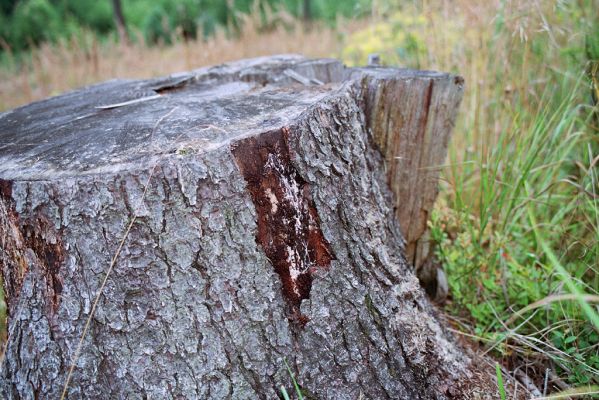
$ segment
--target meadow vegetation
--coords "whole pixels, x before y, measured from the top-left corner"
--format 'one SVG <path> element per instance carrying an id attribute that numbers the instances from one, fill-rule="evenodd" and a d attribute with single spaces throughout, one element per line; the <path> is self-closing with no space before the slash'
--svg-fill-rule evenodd
<path id="1" fill-rule="evenodd" d="M 437 245 L 437 257 L 447 273 L 451 293 L 444 305 L 456 331 L 477 341 L 483 349 L 495 355 L 507 370 L 521 369 L 540 389 L 557 390 L 599 384 L 599 115 L 596 103 L 599 92 L 599 0 L 558 1 L 487 1 L 458 0 L 437 2 L 374 0 L 362 3 L 336 1 L 339 9 L 315 1 L 318 19 L 308 29 L 300 20 L 299 2 L 286 1 L 282 8 L 271 2 L 248 2 L 234 14 L 236 22 L 219 16 L 211 29 L 202 18 L 194 18 L 197 40 L 184 40 L 181 26 L 165 11 L 150 11 L 143 17 L 133 15 L 144 0 L 131 1 L 130 15 L 132 43 L 117 43 L 112 27 L 102 34 L 100 28 L 80 27 L 76 34 L 42 39 L 26 52 L 4 46 L 0 63 L 0 111 L 79 86 L 115 77 L 149 77 L 245 57 L 288 52 L 340 57 L 349 65 L 364 64 L 369 53 L 380 53 L 384 64 L 452 72 L 464 76 L 467 88 L 453 136 L 447 164 L 442 166 L 441 195 L 430 222 L 432 236 Z M 149 32 L 161 24 L 148 22 L 152 17 L 170 29 L 167 36 L 153 40 Z M 167 0 L 151 3 L 164 8 Z"/>
<path id="2" fill-rule="evenodd" d="M 307 11 L 303 0 L 125 0 L 121 0 L 123 16 L 130 34 L 139 34 L 147 44 L 170 44 L 182 36 L 188 39 L 206 39 L 219 30 L 224 30 L 230 35 L 238 35 L 243 24 L 244 16 L 251 14 L 258 19 L 263 30 L 285 22 L 288 16 L 295 18 L 308 18 L 323 22 L 330 26 L 335 26 L 338 17 L 357 17 L 363 15 L 371 10 L 372 0 L 339 1 L 309 0 Z M 0 44 L 6 50 L 17 52 L 48 42 L 54 43 L 66 39 L 79 38 L 87 32 L 92 32 L 101 39 L 108 39 L 117 37 L 117 30 L 111 0 L 0 0 Z"/>
<path id="3" fill-rule="evenodd" d="M 592 93 L 597 91 L 596 63 L 599 58 L 599 1 L 561 2 L 516 2 L 504 1 L 477 4 L 467 1 L 456 1 L 437 8 L 424 4 L 385 11 L 387 17 L 352 35 L 343 53 L 350 62 L 362 63 L 369 52 L 380 52 L 387 63 L 459 73 L 466 78 L 467 89 L 443 175 L 441 195 L 430 223 L 433 239 L 438 243 L 437 256 L 448 276 L 451 295 L 446 307 L 458 327 L 501 357 L 508 367 L 528 369 L 527 374 L 538 377 L 541 391 L 545 378 L 558 387 L 599 384 L 599 320 L 597 312 L 599 288 L 598 127 Z"/>

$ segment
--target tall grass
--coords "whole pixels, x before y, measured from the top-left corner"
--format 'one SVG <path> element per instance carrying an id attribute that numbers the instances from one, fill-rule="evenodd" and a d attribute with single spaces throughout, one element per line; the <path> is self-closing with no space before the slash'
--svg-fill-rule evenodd
<path id="1" fill-rule="evenodd" d="M 78 87 L 114 78 L 149 78 L 239 59 L 273 54 L 299 53 L 314 57 L 332 56 L 339 53 L 342 45 L 341 38 L 343 33 L 363 26 L 364 22 L 348 22 L 337 30 L 316 23 L 308 30 L 298 21 L 283 13 L 278 13 L 276 17 L 280 24 L 264 28 L 264 22 L 255 16 L 240 16 L 243 21 L 240 36 L 229 36 L 222 30 L 205 40 L 186 41 L 181 38 L 174 38 L 171 46 L 147 46 L 141 37 L 130 44 L 120 44 L 109 39 L 101 41 L 91 32 L 84 33 L 78 37 L 54 44 L 46 43 L 26 54 L 13 55 L 9 52 L 0 55 L 0 112 Z"/>
<path id="2" fill-rule="evenodd" d="M 433 235 L 440 244 L 438 254 L 447 271 L 452 294 L 448 307 L 455 313 L 465 311 L 476 335 L 495 344 L 507 361 L 515 364 L 524 361 L 541 376 L 547 368 L 562 376 L 562 381 L 574 385 L 599 382 L 599 336 L 596 307 L 587 295 L 599 295 L 599 221 L 597 163 L 598 135 L 590 117 L 590 93 L 585 74 L 584 32 L 599 4 L 595 1 L 572 3 L 554 3 L 534 1 L 523 3 L 500 1 L 475 10 L 486 26 L 473 25 L 480 35 L 465 48 L 472 50 L 462 54 L 464 65 L 456 64 L 469 85 L 463 114 L 457 125 L 440 202 L 432 221 Z M 515 313 L 534 302 L 563 294 L 574 294 L 525 313 L 510 327 L 504 323 Z M 455 60 L 455 54 L 441 59 Z M 464 10 L 472 9 L 463 1 Z M 472 40 L 467 32 L 464 40 Z"/>
<path id="3" fill-rule="evenodd" d="M 464 76 L 467 88 L 452 140 L 448 162 L 443 174 L 440 198 L 431 222 L 432 236 L 438 244 L 437 254 L 447 273 L 451 296 L 446 307 L 460 324 L 503 358 L 510 367 L 525 365 L 532 376 L 552 375 L 549 385 L 565 386 L 599 382 L 599 332 L 596 303 L 599 292 L 599 192 L 597 172 L 599 141 L 597 126 L 593 126 L 587 71 L 589 49 L 598 45 L 599 1 L 554 2 L 535 0 L 524 2 L 499 0 L 484 2 L 457 0 L 439 2 L 415 1 L 399 6 L 389 1 L 383 3 L 376 14 L 378 22 L 352 36 L 357 41 L 345 48 L 344 55 L 354 63 L 363 63 L 370 52 L 380 52 L 385 63 L 455 72 Z"/>
<path id="4" fill-rule="evenodd" d="M 489 339 L 501 338 L 504 344 L 516 345 L 499 347 L 505 355 L 535 358 L 540 371 L 548 364 L 573 383 L 586 383 L 599 377 L 597 314 L 584 294 L 598 294 L 597 271 L 599 260 L 597 253 L 599 226 L 597 200 L 593 192 L 598 185 L 591 166 L 592 159 L 585 150 L 592 147 L 590 134 L 580 119 L 580 111 L 573 94 L 554 105 L 547 95 L 541 99 L 536 116 L 517 114 L 484 156 L 449 170 L 447 174 L 454 186 L 446 185 L 443 201 L 432 219 L 433 236 L 440 243 L 439 255 L 447 270 L 453 301 L 449 307 L 455 311 L 467 309 L 474 322 L 476 334 Z M 564 293 L 575 295 L 561 298 L 523 315 L 513 327 L 504 323 L 515 312 L 539 300 Z"/>

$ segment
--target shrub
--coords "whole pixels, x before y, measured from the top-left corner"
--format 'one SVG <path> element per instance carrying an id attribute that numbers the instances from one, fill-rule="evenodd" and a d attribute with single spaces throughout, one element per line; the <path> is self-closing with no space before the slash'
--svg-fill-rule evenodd
<path id="1" fill-rule="evenodd" d="M 59 7 L 61 14 L 65 17 L 69 17 L 75 20 L 80 24 L 101 34 L 106 34 L 115 29 L 113 11 L 111 2 L 107 0 L 100 1 L 94 0 L 63 0 Z"/>
<path id="2" fill-rule="evenodd" d="M 144 23 L 143 31 L 146 42 L 152 44 L 171 44 L 173 34 L 171 30 L 169 18 L 167 13 L 163 7 L 160 5 L 154 7 L 147 17 Z"/>
<path id="3" fill-rule="evenodd" d="M 424 26 L 427 20 L 422 16 L 415 16 L 396 12 L 392 17 L 385 21 L 359 31 L 351 35 L 347 40 L 349 44 L 343 51 L 343 58 L 354 65 L 363 65 L 367 63 L 368 55 L 375 53 L 379 54 L 383 64 L 408 66 L 418 68 L 422 65 L 427 52 L 425 43 L 422 37 Z"/>
<path id="4" fill-rule="evenodd" d="M 19 2 L 15 9 L 8 25 L 7 23 L 9 43 L 14 49 L 19 50 L 24 49 L 32 45 L 37 45 L 45 41 L 56 41 L 61 35 L 62 31 L 60 17 L 55 7 L 46 0 L 27 0 L 29 1 Z"/>

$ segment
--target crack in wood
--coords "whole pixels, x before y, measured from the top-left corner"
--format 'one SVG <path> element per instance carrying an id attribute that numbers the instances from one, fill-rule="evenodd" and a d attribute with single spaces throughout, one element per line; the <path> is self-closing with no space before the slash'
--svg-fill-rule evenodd
<path id="1" fill-rule="evenodd" d="M 22 225 L 22 231 L 25 242 L 25 246 L 33 251 L 40 263 L 46 279 L 47 287 L 46 295 L 49 299 L 53 311 L 57 310 L 60 303 L 60 296 L 62 292 L 63 284 L 60 274 L 60 268 L 64 261 L 65 257 L 65 252 L 61 237 L 54 229 L 51 222 L 42 213 L 37 213 L 36 217 L 26 220 Z"/>
<path id="2" fill-rule="evenodd" d="M 4 288 L 7 304 L 13 304 L 17 301 L 24 280 L 31 267 L 26 253 L 29 248 L 35 255 L 36 261 L 44 274 L 47 286 L 47 296 L 53 312 L 58 308 L 63 285 L 60 275 L 60 268 L 65 258 L 65 252 L 61 237 L 54 229 L 51 222 L 42 214 L 38 212 L 35 217 L 21 220 L 12 197 L 12 181 L 0 179 L 0 217 L 0 221 L 5 218 L 5 223 L 0 224 L 0 240 L 3 254 L 0 254 L 0 267 L 8 279 L 4 279 Z"/>
<path id="3" fill-rule="evenodd" d="M 300 313 L 301 301 L 309 298 L 314 274 L 317 270 L 329 267 L 331 260 L 335 259 L 330 247 L 321 230 L 318 214 L 307 183 L 292 165 L 287 141 L 289 133 L 288 127 L 238 141 L 230 147 L 238 166 L 248 186 L 257 214 L 257 242 L 262 247 L 282 282 L 282 292 L 290 308 L 289 319 L 303 326 L 308 319 Z"/>

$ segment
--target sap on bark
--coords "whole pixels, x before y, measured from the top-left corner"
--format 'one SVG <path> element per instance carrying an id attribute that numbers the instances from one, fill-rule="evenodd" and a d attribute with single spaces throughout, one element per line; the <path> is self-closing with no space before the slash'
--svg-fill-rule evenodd
<path id="1" fill-rule="evenodd" d="M 465 398 L 494 393 L 493 369 L 481 370 L 478 357 L 464 350 L 446 330 L 413 275 L 410 262 L 425 259 L 420 246 L 426 219 L 436 195 L 437 165 L 441 165 L 462 91 L 461 79 L 448 74 L 387 68 L 346 68 L 336 60 L 281 56 L 235 62 L 148 81 L 110 81 L 0 114 L 0 184 L 0 260 L 8 302 L 9 336 L 0 376 L 0 390 L 5 398 L 59 398 L 64 388 L 68 398 L 275 398 L 290 383 L 284 360 L 288 361 L 305 394 L 318 398 Z"/>

